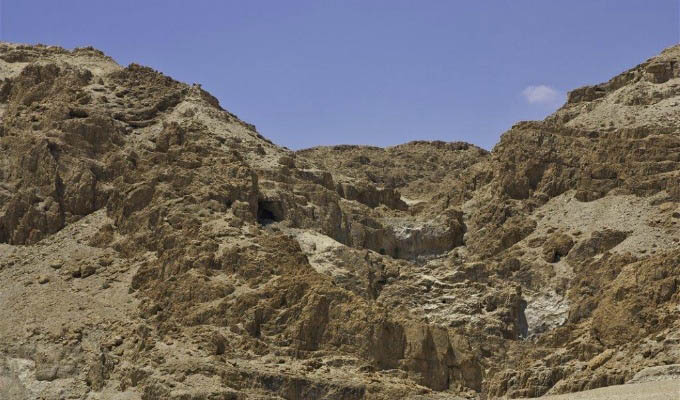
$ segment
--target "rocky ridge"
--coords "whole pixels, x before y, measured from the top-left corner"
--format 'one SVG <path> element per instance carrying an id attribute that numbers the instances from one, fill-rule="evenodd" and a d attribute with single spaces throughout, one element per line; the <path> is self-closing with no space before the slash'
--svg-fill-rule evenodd
<path id="1" fill-rule="evenodd" d="M 0 44 L 0 321 L 0 398 L 176 399 L 263 398 L 469 398 L 529 397 L 578 391 L 670 374 L 680 362 L 680 180 L 679 47 L 672 48 L 604 84 L 573 90 L 566 104 L 543 122 L 521 122 L 505 133 L 491 153 L 466 143 L 414 142 L 384 149 L 360 146 L 323 147 L 294 152 L 272 144 L 197 85 L 186 85 L 136 63 L 123 69 L 98 50 Z"/>

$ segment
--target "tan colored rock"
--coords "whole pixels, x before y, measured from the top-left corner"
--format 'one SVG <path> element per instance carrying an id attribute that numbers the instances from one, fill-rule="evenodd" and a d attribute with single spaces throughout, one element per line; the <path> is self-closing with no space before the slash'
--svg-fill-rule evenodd
<path id="1" fill-rule="evenodd" d="M 675 214 L 680 195 L 678 93 L 678 46 L 602 84 L 574 90 L 562 108 L 542 122 L 523 122 L 511 127 L 491 153 L 465 143 L 413 142 L 383 149 L 363 146 L 322 147 L 294 152 L 272 144 L 197 85 L 189 86 L 135 63 L 124 69 L 97 50 L 0 44 L 0 148 L 6 156 L 0 161 L 0 394 L 30 398 L 369 398 L 373 399 L 532 396 L 578 391 L 627 382 L 641 372 L 680 363 L 677 262 L 680 231 Z"/>
<path id="2" fill-rule="evenodd" d="M 574 244 L 574 243 L 570 236 L 563 234 L 554 234 L 543 245 L 543 259 L 547 262 L 551 263 L 559 261 L 563 257 L 567 256 Z"/>

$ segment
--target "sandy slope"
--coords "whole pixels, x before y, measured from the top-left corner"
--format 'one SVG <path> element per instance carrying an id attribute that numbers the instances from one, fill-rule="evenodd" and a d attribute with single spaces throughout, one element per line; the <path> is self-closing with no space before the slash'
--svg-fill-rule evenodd
<path id="1" fill-rule="evenodd" d="M 561 400 L 585 400 L 587 399 L 598 400 L 675 400 L 680 399 L 680 380 L 665 380 L 667 381 L 646 382 L 642 383 L 612 386 L 580 392 L 554 396 L 545 396 L 544 399 Z"/>
<path id="2" fill-rule="evenodd" d="M 680 112 L 680 45 L 600 85 L 575 90 L 566 105 L 545 121 L 516 123 L 491 153 L 464 143 L 415 142 L 386 149 L 344 145 L 296 152 L 276 146 L 228 111 L 198 85 L 188 86 L 141 65 L 121 67 L 98 50 L 0 44 L 0 399 L 176 400 L 249 399 L 393 399 L 514 398 L 575 391 L 680 375 Z M 679 398 L 675 381 L 621 386 L 561 398 Z"/>

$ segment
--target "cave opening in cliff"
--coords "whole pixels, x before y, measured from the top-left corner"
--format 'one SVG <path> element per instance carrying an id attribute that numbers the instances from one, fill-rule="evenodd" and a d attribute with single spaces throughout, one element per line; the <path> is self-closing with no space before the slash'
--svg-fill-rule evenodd
<path id="1" fill-rule="evenodd" d="M 257 218 L 258 223 L 263 226 L 282 221 L 283 219 L 283 209 L 280 202 L 274 201 L 260 200 L 259 202 L 258 200 Z"/>

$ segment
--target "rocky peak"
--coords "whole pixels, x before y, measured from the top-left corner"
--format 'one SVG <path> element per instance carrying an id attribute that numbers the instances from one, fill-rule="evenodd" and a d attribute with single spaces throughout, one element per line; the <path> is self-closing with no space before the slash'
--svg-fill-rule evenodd
<path id="1" fill-rule="evenodd" d="M 520 397 L 585 390 L 658 374 L 661 366 L 680 363 L 677 265 L 680 236 L 680 136 L 677 107 L 679 47 L 672 48 L 604 84 L 575 90 L 565 105 L 544 121 L 518 123 L 505 133 L 491 153 L 467 143 L 413 142 L 386 148 L 362 146 L 320 147 L 293 152 L 270 142 L 197 85 L 185 84 L 136 63 L 124 68 L 93 48 L 72 50 L 1 43 L 0 48 L 0 289 L 0 398 L 195 398 L 363 398 Z"/>

